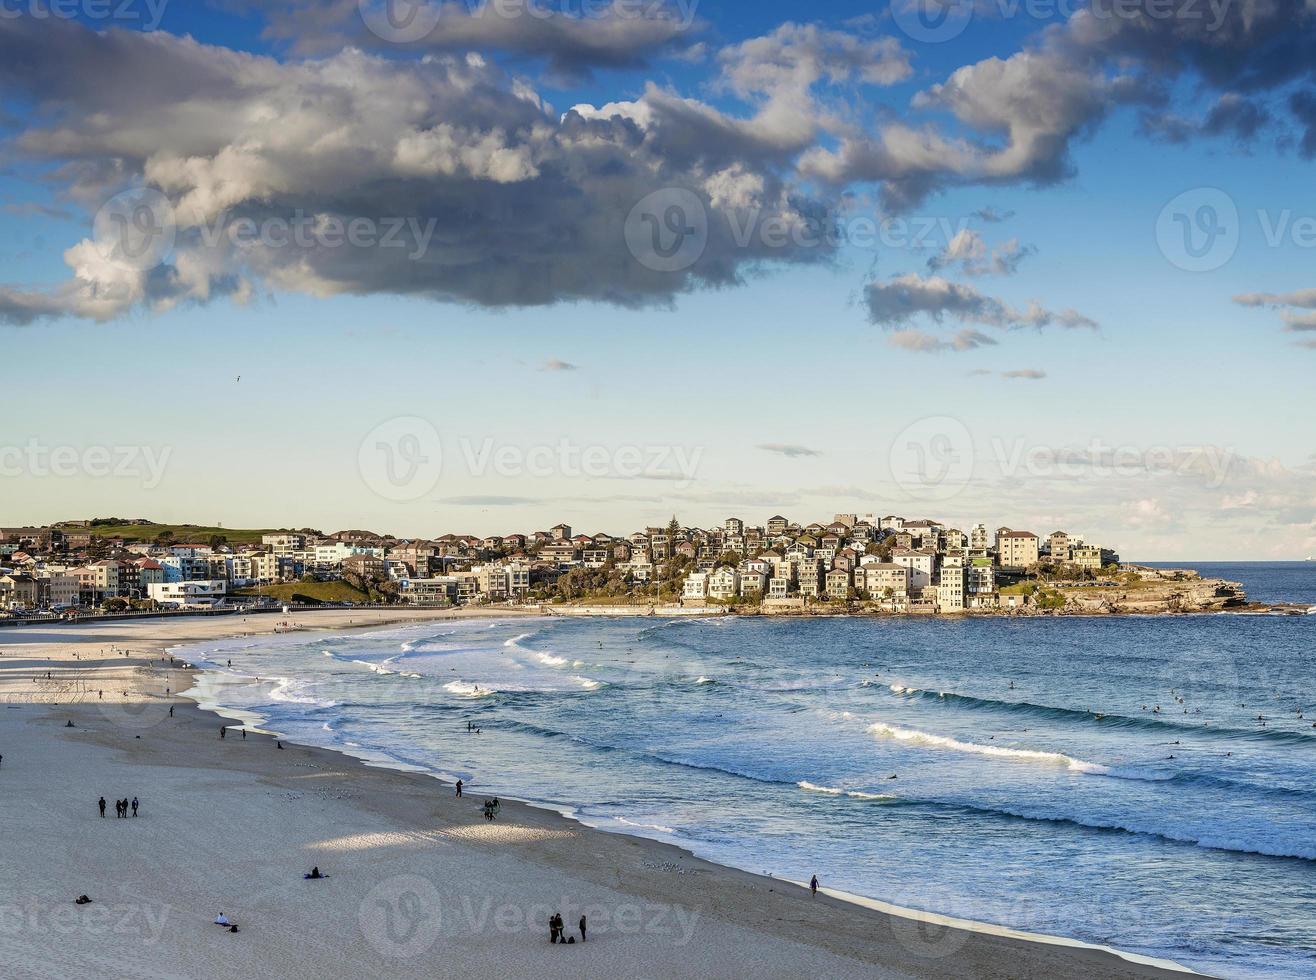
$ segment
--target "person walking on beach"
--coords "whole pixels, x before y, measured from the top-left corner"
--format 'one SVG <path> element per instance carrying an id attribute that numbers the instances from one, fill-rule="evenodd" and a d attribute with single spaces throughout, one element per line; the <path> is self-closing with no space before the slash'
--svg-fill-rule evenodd
<path id="1" fill-rule="evenodd" d="M 105 818 L 106 812 L 106 802 L 102 795 L 99 800 L 99 812 L 101 819 Z"/>
<path id="2" fill-rule="evenodd" d="M 818 890 L 819 882 L 816 874 L 811 877 L 810 885 L 809 885 L 812 897 L 813 895 L 815 898 Z"/>
<path id="3" fill-rule="evenodd" d="M 247 734 L 245 729 L 244 727 L 241 731 L 241 736 L 243 740 L 245 740 Z"/>
<path id="4" fill-rule="evenodd" d="M 581 937 L 581 941 L 583 944 L 586 940 L 587 921 L 585 914 L 582 914 L 579 921 L 579 926 Z"/>
<path id="5" fill-rule="evenodd" d="M 131 801 L 132 815 L 135 819 L 138 815 L 139 801 L 135 796 Z"/>
<path id="6" fill-rule="evenodd" d="M 221 739 L 225 739 L 226 728 L 222 725 L 219 730 Z"/>
<path id="7" fill-rule="evenodd" d="M 462 797 L 463 787 L 463 781 L 460 779 L 458 779 L 455 785 L 456 795 L 457 799 Z"/>

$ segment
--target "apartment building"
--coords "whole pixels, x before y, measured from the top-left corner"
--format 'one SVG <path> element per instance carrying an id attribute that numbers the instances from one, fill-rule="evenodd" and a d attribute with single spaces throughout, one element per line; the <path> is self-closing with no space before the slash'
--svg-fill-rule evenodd
<path id="1" fill-rule="evenodd" d="M 997 531 L 996 540 L 997 560 L 999 567 L 1010 568 L 1027 568 L 1038 563 L 1039 557 L 1039 537 L 1030 531 L 1017 531 L 1006 528 L 1002 528 Z"/>

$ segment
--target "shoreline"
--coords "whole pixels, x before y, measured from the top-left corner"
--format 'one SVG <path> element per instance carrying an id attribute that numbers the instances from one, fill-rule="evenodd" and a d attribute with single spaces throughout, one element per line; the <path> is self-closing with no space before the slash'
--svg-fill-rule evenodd
<path id="1" fill-rule="evenodd" d="M 657 880 L 625 881 L 630 876 L 595 859 L 584 864 L 560 853 L 547 863 L 553 873 L 587 879 L 605 877 L 632 886 L 623 894 L 693 906 L 722 925 L 787 933 L 796 954 L 839 956 L 838 975 L 846 975 L 845 964 L 894 976 L 1174 976 L 1193 972 L 1171 962 L 1053 936 L 1043 936 L 908 909 L 824 888 L 820 899 L 811 899 L 798 883 L 710 862 L 675 844 L 614 829 L 594 828 L 549 804 L 509 800 L 492 830 L 517 829 L 548 841 L 572 839 L 582 848 L 640 860 L 641 868 L 667 869 Z M 133 636 L 134 647 L 146 647 L 148 655 L 76 662 L 149 673 L 154 685 L 140 685 L 141 708 L 135 721 L 128 708 L 92 702 L 93 716 L 120 722 L 92 740 L 113 752 L 133 754 L 137 736 L 146 734 L 158 754 L 164 704 L 184 705 L 189 727 L 198 726 L 210 734 L 187 742 L 193 753 L 227 746 L 214 735 L 214 724 L 226 719 L 191 696 L 205 669 L 173 666 L 157 674 L 154 658 L 189 645 L 236 636 L 256 636 L 273 630 L 230 631 L 231 618 L 203 621 L 216 627 L 192 637 Z M 380 783 L 391 791 L 436 805 L 435 787 L 452 787 L 433 771 L 364 759 L 337 748 L 306 746 L 289 741 L 290 756 L 275 756 L 280 763 L 309 760 L 321 779 L 339 784 Z M 364 631 L 459 617 L 434 612 L 343 624 L 344 619 L 370 619 L 360 613 L 316 618 L 322 629 Z M 192 768 L 196 759 L 179 759 L 178 738 L 153 765 Z M 7 637 L 0 637 L 0 671 L 30 663 L 16 658 Z M 829 915 L 803 926 L 789 924 L 806 910 L 826 907 Z M 701 879 L 700 891 L 669 887 L 671 874 Z M 464 825 L 477 839 L 484 822 L 471 813 Z M 68 659 L 32 659 L 36 671 L 45 663 L 68 667 Z M 239 745 L 272 741 L 272 736 L 258 735 L 254 739 L 230 738 Z M 83 637 L 70 645 L 85 652 L 96 637 Z M 0 714 L 4 723 L 29 712 L 8 710 Z M 182 675 L 194 681 L 183 694 L 175 685 Z M 504 615 L 491 609 L 459 618 Z M 269 782 L 276 774 L 260 772 L 256 784 Z M 71 737 L 82 742 L 84 718 Z M 709 891 L 716 891 L 724 901 L 707 903 Z M 129 633 L 151 633 L 152 623 Z M 43 720 L 52 721 L 56 712 L 47 708 Z M 688 975 L 675 968 L 660 975 Z M 45 648 L 51 641 L 46 642 L 18 645 Z M 5 700 L 10 701 L 9 684 L 4 684 Z"/>

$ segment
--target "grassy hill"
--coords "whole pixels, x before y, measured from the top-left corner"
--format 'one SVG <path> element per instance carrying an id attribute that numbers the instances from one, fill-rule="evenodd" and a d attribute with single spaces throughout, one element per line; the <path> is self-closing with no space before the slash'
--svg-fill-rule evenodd
<path id="1" fill-rule="evenodd" d="M 263 597 L 272 598 L 280 602 L 325 603 L 352 602 L 367 602 L 371 600 L 369 595 L 344 581 L 329 581 L 325 582 L 298 582 L 264 586 L 259 589 L 250 588 L 230 592 L 231 596 Z"/>
<path id="2" fill-rule="evenodd" d="M 171 533 L 176 543 L 207 543 L 216 535 L 224 537 L 230 544 L 259 544 L 263 535 L 278 532 L 274 529 L 241 529 L 214 527 L 186 524 L 106 524 L 89 528 L 71 527 L 65 528 L 71 533 L 89 533 L 95 538 L 121 538 L 126 541 L 152 541 L 165 532 Z"/>

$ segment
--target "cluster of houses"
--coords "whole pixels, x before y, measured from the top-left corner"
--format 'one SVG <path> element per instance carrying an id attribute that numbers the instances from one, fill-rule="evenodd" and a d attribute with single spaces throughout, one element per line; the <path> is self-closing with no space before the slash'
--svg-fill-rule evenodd
<path id="1" fill-rule="evenodd" d="M 1017 579 L 1044 566 L 1096 571 L 1119 560 L 1113 552 L 1085 542 L 1082 536 L 1058 530 L 1044 538 L 1032 532 L 1001 527 L 990 533 L 984 524 L 976 524 L 967 532 L 935 521 L 842 514 L 827 525 L 812 524 L 801 528 L 775 516 L 764 528 L 748 528 L 738 519 L 729 519 L 722 530 L 724 552 L 754 556 L 702 566 L 685 577 L 682 594 L 686 602 L 734 602 L 749 599 L 771 605 L 803 605 L 810 599 L 863 600 L 894 612 L 913 611 L 948 612 L 1023 604 L 1023 595 L 1000 595 L 999 583 Z"/>
<path id="2" fill-rule="evenodd" d="M 732 517 L 716 528 L 650 527 L 626 536 L 576 534 L 564 523 L 545 531 L 489 537 L 449 534 L 433 539 L 404 540 L 363 531 L 270 533 L 247 545 L 104 538 L 76 526 L 0 528 L 0 611 L 98 608 L 115 599 L 191 609 L 223 604 L 232 591 L 288 582 L 343 579 L 385 584 L 397 601 L 428 605 L 523 601 L 532 595 L 551 596 L 557 579 L 577 568 L 595 571 L 657 601 L 801 603 L 811 599 L 864 599 L 897 611 L 924 608 L 947 610 L 990 607 L 1001 603 L 998 581 L 1048 563 L 1095 570 L 1118 560 L 1113 554 L 1063 531 L 1041 538 L 1033 532 L 976 525 L 967 532 L 931 521 L 842 513 L 829 524 L 798 525 L 779 515 L 756 527 Z"/>

